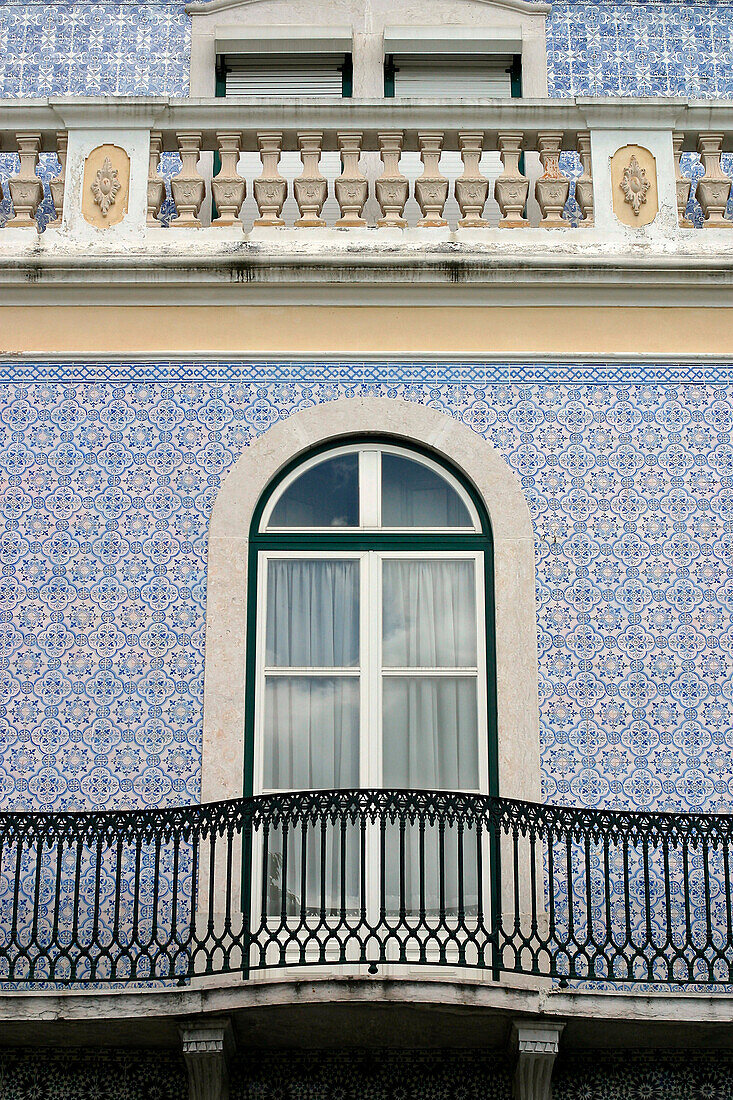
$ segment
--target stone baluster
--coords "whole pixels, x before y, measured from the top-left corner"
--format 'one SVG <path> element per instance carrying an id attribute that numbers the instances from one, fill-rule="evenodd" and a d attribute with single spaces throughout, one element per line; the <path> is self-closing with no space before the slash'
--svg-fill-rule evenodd
<path id="1" fill-rule="evenodd" d="M 409 192 L 409 183 L 399 170 L 403 141 L 403 131 L 378 132 L 380 155 L 384 166 L 382 175 L 375 182 L 376 195 L 384 216 L 376 222 L 379 227 L 390 228 L 405 228 L 406 222 L 402 216 Z"/>
<path id="2" fill-rule="evenodd" d="M 337 140 L 343 166 L 341 175 L 335 182 L 335 193 L 342 215 L 335 225 L 340 228 L 352 228 L 363 227 L 366 223 L 361 215 L 368 196 L 368 182 L 359 169 L 359 163 L 363 136 L 361 132 L 337 132 Z"/>
<path id="3" fill-rule="evenodd" d="M 698 140 L 698 148 L 704 169 L 704 174 L 697 182 L 697 196 L 705 217 L 705 228 L 732 228 L 733 223 L 725 218 L 725 213 L 732 182 L 722 170 L 720 160 L 721 149 L 724 135 L 719 132 L 714 133 L 700 133 Z"/>
<path id="4" fill-rule="evenodd" d="M 461 132 L 457 135 L 464 169 L 462 175 L 455 180 L 455 194 L 462 216 L 457 225 L 464 228 L 480 228 L 488 225 L 482 214 L 488 195 L 489 183 L 480 173 L 480 162 L 483 146 L 483 132 Z"/>
<path id="5" fill-rule="evenodd" d="M 590 131 L 580 131 L 577 136 L 577 149 L 581 165 L 581 175 L 577 178 L 575 192 L 577 201 L 583 215 L 581 227 L 594 227 L 594 197 L 592 173 L 591 146 Z"/>
<path id="6" fill-rule="evenodd" d="M 165 183 L 158 171 L 161 157 L 163 142 L 162 134 L 158 131 L 152 131 L 150 137 L 148 178 L 147 187 L 147 226 L 152 227 L 158 226 L 161 210 L 165 197 Z"/>
<path id="7" fill-rule="evenodd" d="M 499 223 L 499 228 L 516 228 L 525 227 L 529 224 L 523 214 L 526 203 L 530 181 L 519 171 L 519 162 L 522 151 L 523 134 L 518 131 L 501 131 L 498 135 L 498 144 L 503 166 L 502 174 L 495 181 L 495 195 L 503 216 Z"/>
<path id="8" fill-rule="evenodd" d="M 260 215 L 254 222 L 254 226 L 283 226 L 284 222 L 280 215 L 287 196 L 287 182 L 281 175 L 278 168 L 282 151 L 283 133 L 273 132 L 259 132 L 257 136 L 263 173 L 253 182 L 254 193 Z"/>
<path id="9" fill-rule="evenodd" d="M 178 211 L 178 217 L 171 225 L 177 228 L 200 228 L 202 224 L 198 216 L 205 194 L 205 183 L 197 169 L 202 143 L 202 133 L 198 131 L 177 132 L 177 139 L 182 162 L 182 169 L 171 181 L 172 194 Z"/>
<path id="10" fill-rule="evenodd" d="M 62 226 L 66 168 L 68 145 L 68 131 L 62 131 L 57 134 L 57 156 L 60 166 L 59 173 L 50 181 L 49 185 L 55 209 L 55 218 L 48 223 L 48 228 L 58 228 Z"/>
<path id="11" fill-rule="evenodd" d="M 448 194 L 448 180 L 441 176 L 439 165 L 443 143 L 443 132 L 418 132 L 418 142 L 424 173 L 415 181 L 415 196 L 423 215 L 417 224 L 421 227 L 433 228 L 448 225 L 442 214 Z"/>
<path id="12" fill-rule="evenodd" d="M 563 137 L 563 132 L 538 132 L 538 150 L 544 173 L 536 182 L 535 194 L 543 216 L 540 225 L 547 229 L 567 228 L 568 223 L 562 216 L 569 193 L 569 179 L 560 172 L 559 160 Z"/>
<path id="13" fill-rule="evenodd" d="M 686 210 L 689 199 L 692 184 L 690 179 L 683 176 L 681 169 L 681 157 L 684 138 L 684 132 L 674 132 L 672 136 L 675 168 L 676 195 L 679 225 L 685 228 L 693 228 L 693 223 L 686 217 Z"/>
<path id="14" fill-rule="evenodd" d="M 239 213 L 244 202 L 246 194 L 246 181 L 238 174 L 237 170 L 241 149 L 241 133 L 234 131 L 217 131 L 216 138 L 219 147 L 221 166 L 219 173 L 212 179 L 212 191 L 218 214 L 212 225 L 218 227 L 230 227 L 240 225 Z"/>
<path id="15" fill-rule="evenodd" d="M 301 228 L 315 228 L 325 226 L 325 221 L 319 217 L 326 199 L 328 187 L 327 182 L 320 172 L 323 132 L 304 132 L 298 134 L 298 142 L 304 171 L 294 182 L 294 194 L 301 216 L 294 224 Z"/>
<path id="16" fill-rule="evenodd" d="M 36 211 L 43 197 L 43 185 L 36 173 L 41 147 L 41 134 L 37 132 L 23 131 L 16 134 L 20 165 L 19 173 L 9 179 L 9 187 L 14 209 L 14 216 L 6 222 L 6 227 L 29 228 L 38 228 L 36 220 Z"/>

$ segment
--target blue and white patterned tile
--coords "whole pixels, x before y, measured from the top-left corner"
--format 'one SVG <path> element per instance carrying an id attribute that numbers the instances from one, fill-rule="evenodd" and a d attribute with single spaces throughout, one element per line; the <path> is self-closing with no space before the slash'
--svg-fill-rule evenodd
<path id="1" fill-rule="evenodd" d="M 155 364 L 135 370 L 122 364 L 6 366 L 0 417 L 0 703 L 0 772 L 5 806 L 62 808 L 175 804 L 199 799 L 207 525 L 218 486 L 251 439 L 300 407 L 350 393 L 385 393 L 432 405 L 469 424 L 496 447 L 519 476 L 533 512 L 536 534 L 544 796 L 554 802 L 636 808 L 729 810 L 733 805 L 733 706 L 730 685 L 733 668 L 733 411 L 730 368 L 711 366 L 708 383 L 689 384 L 633 365 L 610 367 L 606 376 L 637 381 L 604 381 L 601 367 L 462 364 Z M 95 372 L 115 381 L 81 381 Z"/>
<path id="2" fill-rule="evenodd" d="M 187 95 L 190 52 L 190 21 L 180 0 L 158 0 L 142 3 L 131 0 L 95 3 L 40 3 L 24 0 L 1 0 L 0 5 L 0 97 L 28 97 L 58 94 L 137 95 Z M 555 0 L 548 23 L 548 71 L 551 96 L 588 95 L 683 96 L 730 98 L 733 94 L 733 3 L 727 0 L 704 3 L 682 3 L 675 0 L 654 0 L 640 3 L 635 0 Z"/>

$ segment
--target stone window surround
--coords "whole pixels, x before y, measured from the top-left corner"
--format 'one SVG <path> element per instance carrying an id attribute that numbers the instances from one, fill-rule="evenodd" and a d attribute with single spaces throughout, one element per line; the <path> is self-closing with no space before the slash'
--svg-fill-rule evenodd
<path id="1" fill-rule="evenodd" d="M 249 28 L 291 28 L 295 34 L 313 26 L 313 8 L 309 0 L 196 0 L 185 7 L 191 20 L 190 96 L 195 97 L 213 97 L 215 92 L 215 72 L 217 31 L 240 28 L 245 36 Z M 548 93 L 547 74 L 546 20 L 551 5 L 534 0 L 429 0 L 420 7 L 420 28 L 441 27 L 452 25 L 470 27 L 480 33 L 492 28 L 517 30 L 521 39 L 523 94 L 524 98 L 546 98 Z M 358 0 L 349 0 L 334 13 L 333 23 L 353 25 L 353 97 L 358 98 L 383 98 L 384 29 L 388 25 L 410 25 L 414 23 L 414 9 L 407 0 L 374 0 L 366 7 Z M 318 16 L 318 23 L 328 23 L 328 10 L 322 10 Z M 282 9 L 282 19 L 272 17 L 272 7 Z"/>
<path id="2" fill-rule="evenodd" d="M 387 398 L 342 398 L 302 410 L 264 432 L 245 450 L 228 475 L 215 501 L 209 530 L 201 801 L 205 802 L 241 797 L 243 789 L 247 615 L 247 573 L 250 525 L 256 505 L 272 479 L 286 465 L 314 447 L 372 433 L 391 436 L 398 445 L 421 444 L 456 466 L 482 496 L 491 522 L 494 547 L 498 766 L 500 796 L 538 801 L 540 797 L 540 759 L 534 535 L 529 509 L 517 478 L 501 456 L 487 441 L 453 418 L 425 406 Z"/>

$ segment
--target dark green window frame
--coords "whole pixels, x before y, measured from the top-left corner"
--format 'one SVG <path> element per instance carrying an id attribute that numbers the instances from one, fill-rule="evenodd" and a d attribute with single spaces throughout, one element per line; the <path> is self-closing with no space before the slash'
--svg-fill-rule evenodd
<path id="1" fill-rule="evenodd" d="M 257 660 L 257 605 L 259 557 L 261 551 L 278 550 L 311 552 L 315 550 L 388 551 L 392 550 L 443 551 L 473 550 L 482 553 L 484 566 L 486 665 L 488 753 L 488 790 L 490 795 L 498 796 L 498 757 L 495 617 L 493 543 L 490 520 L 483 500 L 468 480 L 447 460 L 429 449 L 414 443 L 377 434 L 340 438 L 307 450 L 285 466 L 268 485 L 254 510 L 249 535 L 245 687 L 244 770 L 244 795 L 251 796 L 254 792 L 254 751 Z M 311 458 L 343 446 L 359 446 L 381 444 L 399 447 L 432 460 L 459 482 L 475 507 L 482 531 L 474 533 L 440 533 L 374 531 L 304 532 L 261 532 L 260 527 L 265 508 L 286 477 Z"/>

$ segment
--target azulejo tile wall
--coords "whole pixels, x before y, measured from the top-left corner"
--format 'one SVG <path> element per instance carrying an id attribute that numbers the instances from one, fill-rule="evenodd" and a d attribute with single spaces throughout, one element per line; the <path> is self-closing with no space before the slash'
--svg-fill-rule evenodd
<path id="1" fill-rule="evenodd" d="M 214 499 L 229 469 L 254 437 L 299 408 L 341 397 L 371 392 L 426 403 L 467 424 L 497 448 L 520 478 L 535 521 L 544 798 L 551 801 L 592 806 L 732 811 L 733 665 L 733 367 L 618 364 L 352 363 L 6 364 L 0 400 L 0 796 L 7 809 L 181 805 L 199 800 L 208 521 Z"/>
<path id="2" fill-rule="evenodd" d="M 393 1050 L 374 1049 L 337 1052 L 260 1051 L 237 1058 L 230 1069 L 230 1094 L 233 1100 L 282 1100 L 286 1097 L 306 1097 L 313 1100 L 445 1100 L 452 1096 L 468 1100 L 511 1100 L 512 1065 L 500 1052 Z M 0 1095 L 6 1100 L 52 1097 L 56 1100 L 182 1100 L 188 1095 L 182 1056 L 165 1051 L 56 1050 L 10 1050 L 0 1055 Z M 554 1100 L 646 1100 L 663 1097 L 667 1100 L 731 1100 L 733 1064 L 729 1051 L 635 1051 L 560 1053 L 553 1076 Z"/>
<path id="3" fill-rule="evenodd" d="M 187 95 L 190 49 L 190 21 L 180 0 L 103 0 L 97 4 L 64 0 L 48 3 L 37 0 L 0 0 L 0 97 L 28 97 L 58 94 L 109 95 Z M 556 0 L 548 24 L 548 71 L 551 95 L 681 95 L 695 97 L 730 97 L 733 92 L 733 4 L 728 0 L 694 3 L 659 0 L 643 3 L 629 0 Z"/>

